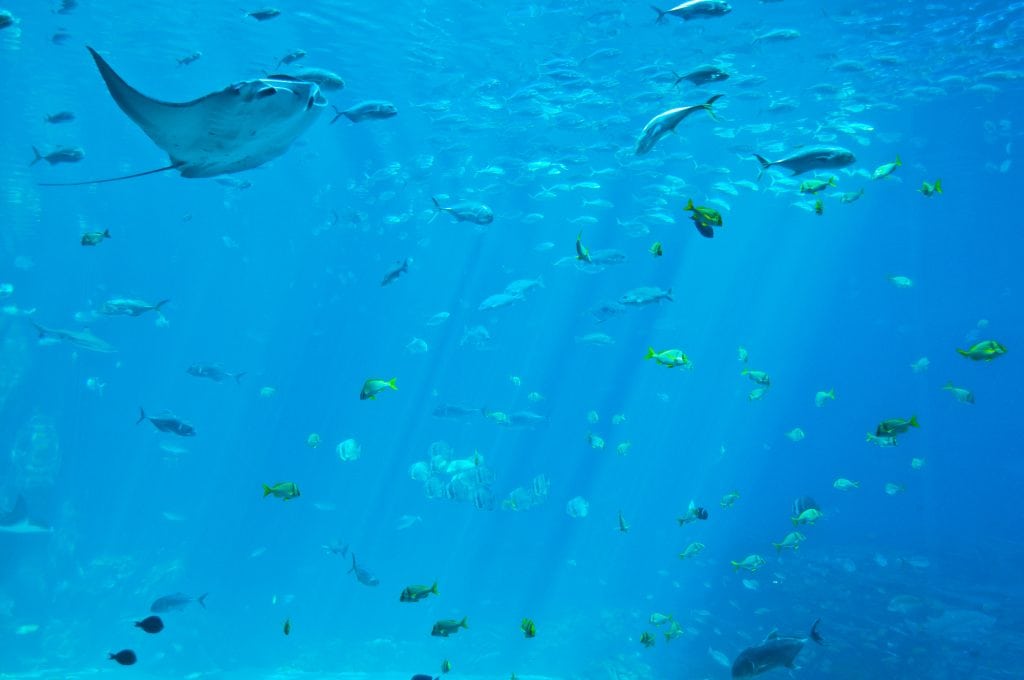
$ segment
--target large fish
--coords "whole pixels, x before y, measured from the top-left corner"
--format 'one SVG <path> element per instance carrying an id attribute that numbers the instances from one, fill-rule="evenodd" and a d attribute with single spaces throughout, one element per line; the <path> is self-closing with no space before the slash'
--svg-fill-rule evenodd
<path id="1" fill-rule="evenodd" d="M 732 679 L 750 678 L 780 667 L 794 668 L 795 660 L 808 640 L 812 640 L 819 644 L 823 644 L 823 638 L 816 632 L 820 619 L 813 624 L 808 637 L 782 637 L 778 635 L 777 631 L 773 631 L 758 645 L 743 650 L 733 663 L 732 670 Z"/>
<path id="2" fill-rule="evenodd" d="M 671 109 L 661 113 L 650 120 L 644 127 L 636 144 L 636 156 L 648 153 L 660 139 L 674 130 L 683 120 L 696 111 L 704 110 L 715 120 L 712 104 L 724 95 L 719 94 L 711 97 L 704 103 L 695 105 Z"/>
<path id="3" fill-rule="evenodd" d="M 666 15 L 678 17 L 685 21 L 693 19 L 723 16 L 731 12 L 731 7 L 728 2 L 721 0 L 688 0 L 667 10 L 662 10 L 656 7 L 650 6 L 658 15 L 656 22 L 661 22 Z"/>
<path id="4" fill-rule="evenodd" d="M 97 337 L 87 330 L 81 331 L 48 328 L 33 322 L 33 326 L 36 328 L 40 343 L 53 343 L 62 341 L 93 351 L 107 353 L 117 352 L 115 348 L 105 341 Z"/>
<path id="5" fill-rule="evenodd" d="M 774 161 L 770 161 L 757 154 L 753 154 L 762 167 L 759 177 L 767 170 L 772 167 L 781 167 L 790 170 L 794 176 L 814 170 L 825 169 L 836 169 L 848 166 L 854 163 L 856 159 L 853 153 L 847 149 L 841 147 L 821 146 L 816 146 L 804 149 L 790 156 Z"/>
<path id="6" fill-rule="evenodd" d="M 90 52 L 111 95 L 120 108 L 169 156 L 170 164 L 160 168 L 120 177 L 69 184 L 92 184 L 131 178 L 174 169 L 186 178 L 204 178 L 251 169 L 279 156 L 313 123 L 327 104 L 316 83 L 279 75 L 266 78 L 239 82 L 189 102 L 168 103 L 145 96 L 125 82 L 98 53 L 90 47 Z"/>

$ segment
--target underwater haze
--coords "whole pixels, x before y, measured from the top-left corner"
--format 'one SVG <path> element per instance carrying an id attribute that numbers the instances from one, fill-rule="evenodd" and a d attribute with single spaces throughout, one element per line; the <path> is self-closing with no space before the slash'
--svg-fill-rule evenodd
<path id="1" fill-rule="evenodd" d="M 0 518 L 0 678 L 347 679 L 689 680 L 739 678 L 993 680 L 1020 678 L 1024 646 L 1024 542 L 1021 532 L 1024 240 L 1019 207 L 1024 100 L 1024 2 L 691 0 L 676 7 L 623 0 L 280 2 L 273 6 L 193 1 L 9 0 L 0 7 Z"/>

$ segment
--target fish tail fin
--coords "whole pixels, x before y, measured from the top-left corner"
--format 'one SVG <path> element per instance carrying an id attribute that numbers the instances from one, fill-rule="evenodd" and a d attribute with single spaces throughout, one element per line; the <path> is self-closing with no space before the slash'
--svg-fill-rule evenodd
<path id="1" fill-rule="evenodd" d="M 828 184 L 833 187 L 837 187 L 837 184 L 835 176 L 831 176 L 829 179 Z"/>
<path id="2" fill-rule="evenodd" d="M 144 421 L 147 417 L 144 411 L 144 407 L 140 407 L 140 415 L 137 421 L 136 420 L 136 425 Z"/>
<path id="3" fill-rule="evenodd" d="M 234 375 L 234 380 L 235 378 L 236 383 L 240 384 L 241 382 L 242 377 L 246 375 L 248 373 L 246 372 L 239 372 Z"/>
<path id="4" fill-rule="evenodd" d="M 673 87 L 677 87 L 679 84 L 684 78 L 677 73 L 677 72 L 673 70 L 672 74 L 675 79 L 675 81 Z"/>
<path id="5" fill-rule="evenodd" d="M 660 9 L 652 5 L 651 4 L 650 8 L 657 13 L 656 23 L 660 23 L 663 21 L 664 17 L 667 13 L 667 12 Z"/>
<path id="6" fill-rule="evenodd" d="M 792 517 L 791 520 L 793 524 L 794 527 L 798 526 L 799 522 L 799 518 L 797 517 Z"/>
<path id="7" fill-rule="evenodd" d="M 459 627 L 468 629 L 468 617 L 464 616 L 462 620 L 461 621 L 460 620 Z"/>
<path id="8" fill-rule="evenodd" d="M 103 233 L 103 238 L 107 239 L 111 239 L 111 235 L 109 229 L 105 229 Z"/>
<path id="9" fill-rule="evenodd" d="M 37 183 L 38 186 L 56 187 L 57 186 L 81 186 L 106 183 L 136 178 L 159 173 L 178 168 L 184 163 L 176 162 L 169 165 L 159 168 L 117 177 L 94 180 L 90 180 L 75 182 L 51 183 Z"/>
<path id="10" fill-rule="evenodd" d="M 389 386 L 392 390 L 397 391 L 398 387 L 397 389 L 396 382 L 397 378 L 392 378 L 388 383 Z"/>
<path id="11" fill-rule="evenodd" d="M 953 389 L 953 382 L 948 380 L 946 384 L 944 385 L 943 389 L 945 390 L 949 390 Z"/>
<path id="12" fill-rule="evenodd" d="M 918 420 L 917 421 L 916 415 L 912 415 L 909 421 L 909 426 L 916 427 L 920 427 Z"/>
<path id="13" fill-rule="evenodd" d="M 820 619 L 817 619 L 812 626 L 810 633 L 810 638 L 818 644 L 823 646 L 824 642 L 823 637 L 817 632 L 817 628 L 820 623 Z"/>
<path id="14" fill-rule="evenodd" d="M 941 179 L 937 179 L 934 184 L 934 191 L 937 193 L 942 194 L 943 192 L 942 190 Z"/>
<path id="15" fill-rule="evenodd" d="M 670 301 L 674 301 L 673 297 L 672 296 L 672 288 L 669 288 L 666 293 L 666 298 Z"/>
<path id="16" fill-rule="evenodd" d="M 734 572 L 738 571 L 739 569 L 739 563 L 735 561 L 731 561 L 731 565 L 733 566 Z"/>
<path id="17" fill-rule="evenodd" d="M 656 353 L 653 347 L 649 347 L 645 359 L 650 359 L 654 357 Z"/>
<path id="18" fill-rule="evenodd" d="M 967 350 L 959 349 L 959 347 L 956 351 L 962 356 L 968 357 L 969 356 L 969 352 Z"/>
<path id="19" fill-rule="evenodd" d="M 897 166 L 902 166 L 902 162 L 899 155 L 898 154 L 896 155 L 895 164 Z"/>
<path id="20" fill-rule="evenodd" d="M 197 602 L 202 608 L 206 609 L 205 600 L 209 594 L 210 593 L 204 593 L 197 598 Z"/>
<path id="21" fill-rule="evenodd" d="M 721 94 L 716 94 L 709 98 L 705 103 L 701 105 L 708 113 L 711 118 L 717 122 L 719 119 L 716 114 L 713 108 L 713 104 L 719 99 L 725 95 Z"/>
<path id="22" fill-rule="evenodd" d="M 431 199 L 434 205 L 437 210 L 442 210 L 442 208 L 439 202 L 435 196 L 431 196 Z"/>
<path id="23" fill-rule="evenodd" d="M 263 487 L 263 496 L 264 498 L 271 494 L 272 490 L 268 485 L 264 484 Z"/>
<path id="24" fill-rule="evenodd" d="M 772 545 L 776 548 L 777 553 L 781 553 L 782 545 L 781 543 L 774 543 L 773 541 Z"/>
<path id="25" fill-rule="evenodd" d="M 437 595 L 439 594 L 437 582 L 435 581 L 432 586 L 431 590 L 430 591 L 431 593 Z"/>
<path id="26" fill-rule="evenodd" d="M 335 112 L 335 117 L 331 120 L 330 124 L 333 125 L 338 119 L 344 115 L 344 112 L 332 104 L 332 108 L 333 108 Z"/>
<path id="27" fill-rule="evenodd" d="M 352 567 L 345 573 L 353 573 L 356 569 L 356 557 L 353 551 L 352 556 Z"/>
<path id="28" fill-rule="evenodd" d="M 690 198 L 684 208 L 684 210 L 689 211 L 693 211 L 695 208 L 692 198 Z"/>
<path id="29" fill-rule="evenodd" d="M 754 158 L 758 161 L 761 167 L 761 170 L 758 175 L 758 180 L 760 180 L 767 169 L 772 166 L 772 162 L 768 160 L 762 156 L 758 154 L 753 154 Z"/>
<path id="30" fill-rule="evenodd" d="M 34 153 L 35 158 L 31 161 L 30 166 L 34 165 L 43 159 L 43 157 L 39 151 L 35 146 L 31 146 Z"/>
<path id="31" fill-rule="evenodd" d="M 154 306 L 154 310 L 159 312 L 162 306 L 170 301 L 170 299 L 165 299 L 160 301 Z"/>

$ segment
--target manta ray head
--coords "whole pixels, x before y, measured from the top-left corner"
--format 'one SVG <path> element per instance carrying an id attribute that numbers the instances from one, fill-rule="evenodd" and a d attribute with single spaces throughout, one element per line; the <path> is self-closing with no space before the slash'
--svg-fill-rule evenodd
<path id="1" fill-rule="evenodd" d="M 327 103 L 317 84 L 296 80 L 258 79 L 235 84 L 209 97 L 218 97 L 217 107 L 211 107 L 206 133 L 190 137 L 188 144 L 167 150 L 173 162 L 178 163 L 181 176 L 193 178 L 208 177 L 251 169 L 281 155 L 316 119 Z"/>

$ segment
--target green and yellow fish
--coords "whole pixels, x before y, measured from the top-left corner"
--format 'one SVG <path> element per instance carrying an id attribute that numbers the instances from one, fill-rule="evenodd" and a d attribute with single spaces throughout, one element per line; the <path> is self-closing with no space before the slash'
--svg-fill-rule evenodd
<path id="1" fill-rule="evenodd" d="M 827 180 L 813 179 L 806 180 L 802 182 L 799 188 L 800 193 L 809 194 L 815 194 L 828 188 L 837 186 L 835 177 L 833 176 Z"/>
<path id="2" fill-rule="evenodd" d="M 690 363 L 686 354 L 678 349 L 671 349 L 657 352 L 650 346 L 645 357 L 648 360 L 653 358 L 659 364 L 670 368 L 675 367 L 685 367 Z"/>
<path id="3" fill-rule="evenodd" d="M 937 179 L 933 184 L 926 181 L 922 183 L 922 185 L 919 191 L 924 197 L 931 197 L 936 194 L 943 194 L 941 179 Z"/>
<path id="4" fill-rule="evenodd" d="M 816 522 L 824 516 L 824 513 L 815 508 L 808 508 L 795 517 L 791 517 L 791 520 L 794 526 L 801 524 L 805 524 L 813 526 Z"/>
<path id="5" fill-rule="evenodd" d="M 910 419 L 902 419 L 898 418 L 888 419 L 882 422 L 877 426 L 875 435 L 878 437 L 893 437 L 907 432 L 910 427 L 920 427 L 919 423 L 913 414 Z"/>
<path id="6" fill-rule="evenodd" d="M 815 202 L 813 206 L 813 210 L 816 215 L 822 215 L 824 211 L 824 205 L 823 201 L 819 197 Z"/>
<path id="7" fill-rule="evenodd" d="M 873 172 L 872 177 L 875 180 L 884 178 L 894 173 L 902 164 L 900 157 L 897 154 L 894 162 L 884 164 L 880 166 Z"/>
<path id="8" fill-rule="evenodd" d="M 957 349 L 958 353 L 963 356 L 976 361 L 990 361 L 1000 356 L 1004 355 L 1007 351 L 1005 347 L 998 342 L 993 340 L 986 340 L 975 344 L 967 350 Z"/>
<path id="9" fill-rule="evenodd" d="M 648 632 L 644 631 L 640 638 L 640 643 L 647 648 L 654 646 L 655 642 L 655 638 Z"/>
<path id="10" fill-rule="evenodd" d="M 582 238 L 582 230 L 578 234 L 576 241 L 576 246 L 577 260 L 589 263 L 592 261 L 589 251 L 582 243 L 581 236 Z"/>
<path id="11" fill-rule="evenodd" d="M 374 379 L 367 379 L 364 384 L 359 395 L 361 400 L 375 400 L 376 395 L 387 389 L 397 391 L 396 381 L 397 377 L 390 380 Z"/>
<path id="12" fill-rule="evenodd" d="M 524 618 L 521 623 L 521 630 L 523 631 L 526 638 L 534 638 L 536 635 L 536 626 L 533 620 L 528 618 Z"/>
<path id="13" fill-rule="evenodd" d="M 291 628 L 290 619 L 286 619 L 286 620 L 283 625 L 283 632 L 285 636 L 291 635 L 290 634 Z"/>
<path id="14" fill-rule="evenodd" d="M 452 669 L 452 665 L 448 659 L 444 659 L 441 665 L 441 674 L 445 674 L 449 673 Z"/>
<path id="15" fill-rule="evenodd" d="M 400 595 L 400 602 L 417 602 L 426 598 L 431 594 L 435 595 L 439 594 L 436 580 L 431 586 L 421 585 L 412 585 L 405 588 Z"/>
<path id="16" fill-rule="evenodd" d="M 300 496 L 300 492 L 296 483 L 292 482 L 282 482 L 271 485 L 263 485 L 263 497 L 270 495 L 287 501 L 296 498 Z"/>
<path id="17" fill-rule="evenodd" d="M 655 257 L 659 257 L 663 256 L 663 248 L 662 244 L 659 240 L 658 242 L 656 242 L 650 247 L 649 252 Z"/>

